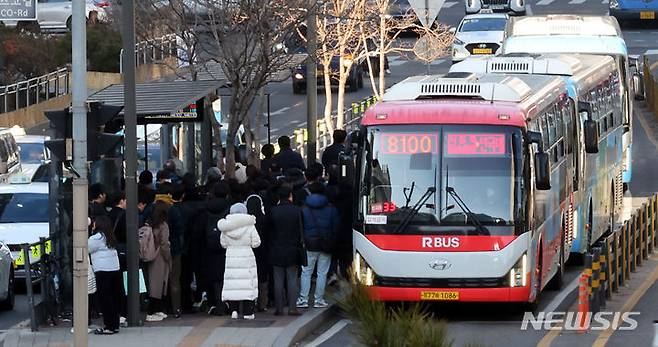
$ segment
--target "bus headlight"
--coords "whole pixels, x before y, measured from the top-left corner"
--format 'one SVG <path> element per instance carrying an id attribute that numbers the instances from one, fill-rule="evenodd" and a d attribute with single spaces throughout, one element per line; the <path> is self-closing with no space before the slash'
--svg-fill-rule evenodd
<path id="1" fill-rule="evenodd" d="M 509 287 L 522 287 L 526 286 L 527 280 L 527 255 L 528 254 L 524 253 L 512 268 L 509 273 Z"/>
<path id="2" fill-rule="evenodd" d="M 362 284 L 366 286 L 372 286 L 374 282 L 374 278 L 375 274 L 360 254 L 357 252 L 354 259 L 353 268 L 354 273 L 357 280 Z"/>

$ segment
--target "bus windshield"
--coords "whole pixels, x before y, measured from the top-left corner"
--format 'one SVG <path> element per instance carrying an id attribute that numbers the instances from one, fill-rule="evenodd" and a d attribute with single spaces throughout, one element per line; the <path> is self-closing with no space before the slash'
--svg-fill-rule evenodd
<path id="1" fill-rule="evenodd" d="M 368 196 L 360 204 L 365 216 L 365 232 L 387 234 L 391 233 L 447 235 L 513 235 L 522 218 L 519 206 L 521 198 L 524 165 L 520 129 L 505 126 L 468 125 L 395 126 L 374 126 L 369 129 L 365 158 L 364 183 Z"/>

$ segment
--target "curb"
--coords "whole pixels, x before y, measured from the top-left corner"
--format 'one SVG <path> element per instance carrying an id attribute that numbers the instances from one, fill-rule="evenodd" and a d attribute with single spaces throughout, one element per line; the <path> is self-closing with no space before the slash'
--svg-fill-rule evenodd
<path id="1" fill-rule="evenodd" d="M 338 310 L 338 305 L 334 303 L 323 309 L 311 311 L 296 319 L 281 332 L 272 345 L 274 347 L 288 347 L 301 340 L 315 331 L 325 322 L 335 315 Z"/>

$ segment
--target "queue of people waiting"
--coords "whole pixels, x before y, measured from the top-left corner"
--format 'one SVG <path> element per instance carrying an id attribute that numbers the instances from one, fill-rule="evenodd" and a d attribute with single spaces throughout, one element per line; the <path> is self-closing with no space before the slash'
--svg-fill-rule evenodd
<path id="1" fill-rule="evenodd" d="M 338 155 L 344 149 L 345 131 L 335 130 L 333 144 L 323 152 L 322 163 L 311 163 L 306 167 L 301 156 L 290 148 L 290 138 L 284 136 L 278 139 L 280 151 L 274 156 L 274 146 L 263 145 L 261 168 L 251 165 L 239 167 L 235 178 L 226 178 L 216 166 L 206 173 L 205 184 L 198 186 L 192 174 L 178 176 L 174 161 L 167 161 L 154 180 L 149 170 L 139 174 L 138 193 L 139 225 L 139 234 L 140 264 L 147 286 L 147 321 L 157 321 L 199 311 L 214 315 L 229 315 L 233 318 L 254 319 L 256 313 L 274 309 L 274 315 L 300 315 L 300 308 L 322 308 L 327 306 L 325 288 L 328 278 L 332 282 L 338 277 L 348 277 L 347 271 L 352 261 L 352 184 L 339 178 Z M 122 274 L 126 269 L 126 255 L 125 194 L 108 197 L 101 185 L 91 185 L 90 190 L 90 226 L 89 249 L 96 289 L 90 303 L 103 317 L 103 327 L 96 330 L 96 334 L 115 334 L 126 314 L 126 297 Z M 310 291 L 315 273 L 315 290 L 312 297 Z"/>

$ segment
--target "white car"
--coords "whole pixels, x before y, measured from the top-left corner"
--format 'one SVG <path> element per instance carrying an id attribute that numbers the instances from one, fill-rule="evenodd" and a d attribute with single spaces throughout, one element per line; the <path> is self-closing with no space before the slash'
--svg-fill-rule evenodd
<path id="1" fill-rule="evenodd" d="M 49 161 L 50 157 L 48 149 L 45 147 L 44 142 L 50 138 L 48 136 L 30 135 L 17 135 L 15 139 L 19 149 L 22 173 L 32 178 L 41 166 Z"/>
<path id="2" fill-rule="evenodd" d="M 38 0 L 37 7 L 37 19 L 39 30 L 56 31 L 61 31 L 70 30 L 72 17 L 72 0 Z M 86 0 L 86 15 L 87 19 L 93 18 L 102 21 L 107 17 L 105 9 L 110 5 L 109 1 L 99 0 Z M 18 21 L 2 21 L 8 27 L 17 27 Z M 34 25 L 30 22 L 25 22 L 21 25 Z"/>
<path id="3" fill-rule="evenodd" d="M 9 248 L 4 243 L 0 242 L 0 310 L 13 310 L 15 300 L 14 289 L 15 278 L 14 275 L 14 263 Z"/>
<path id="4" fill-rule="evenodd" d="M 509 16 L 501 13 L 482 14 L 468 15 L 464 17 L 457 28 L 453 29 L 455 36 L 452 47 L 452 63 L 461 61 L 472 55 L 493 55 L 498 53 L 505 37 L 505 29 Z"/>
<path id="5" fill-rule="evenodd" d="M 465 0 L 465 6 L 466 14 L 475 14 L 479 13 L 483 10 L 490 10 L 496 12 L 502 12 L 506 13 L 510 12 L 515 15 L 526 15 L 526 6 L 527 0 Z"/>
<path id="6" fill-rule="evenodd" d="M 38 242 L 41 237 L 49 237 L 48 183 L 37 182 L 31 184 L 29 177 L 22 175 L 15 175 L 10 178 L 10 184 L 0 184 L 0 241 L 8 246 L 11 251 L 12 258 L 16 260 L 15 278 L 25 278 L 25 272 L 20 260 L 20 248 L 22 244 L 29 244 Z M 40 257 L 31 257 L 31 263 L 37 261 Z"/>

